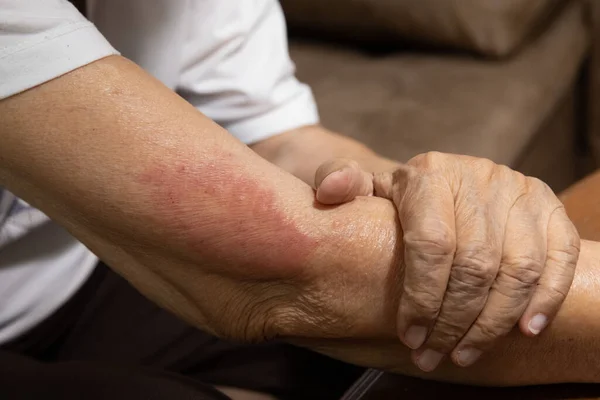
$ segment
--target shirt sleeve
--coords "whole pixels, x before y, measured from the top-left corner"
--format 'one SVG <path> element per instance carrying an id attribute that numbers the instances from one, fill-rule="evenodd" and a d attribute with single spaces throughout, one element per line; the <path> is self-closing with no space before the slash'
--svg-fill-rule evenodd
<path id="1" fill-rule="evenodd" d="M 296 80 L 295 67 L 289 56 L 285 22 L 281 8 L 277 0 L 213 0 L 193 3 L 189 18 L 189 34 L 183 47 L 182 68 L 178 90 L 182 96 L 206 115 L 218 123 L 245 143 L 253 143 L 288 130 L 318 122 L 317 108 L 310 88 Z"/>
<path id="2" fill-rule="evenodd" d="M 75 7 L 65 0 L 0 0 L 0 99 L 8 97 L 36 86 L 101 58 L 118 53 L 106 40 L 93 25 L 82 16 Z"/>

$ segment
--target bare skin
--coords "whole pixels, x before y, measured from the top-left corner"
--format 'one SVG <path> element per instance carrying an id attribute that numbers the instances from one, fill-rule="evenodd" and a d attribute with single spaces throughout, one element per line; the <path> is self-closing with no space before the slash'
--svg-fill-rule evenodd
<path id="1" fill-rule="evenodd" d="M 487 160 L 465 156 L 430 153 L 416 156 L 404 165 L 382 158 L 360 143 L 328 131 L 319 126 L 309 126 L 265 140 L 253 146 L 254 151 L 310 183 L 310 173 L 315 173 L 316 198 L 323 204 L 339 204 L 351 201 L 358 196 L 379 196 L 394 201 L 404 233 L 404 279 L 397 317 L 397 332 L 404 343 L 413 350 L 412 357 L 416 365 L 427 372 L 435 369 L 446 354 L 459 366 L 470 366 L 518 324 L 525 335 L 533 337 L 539 334 L 558 311 L 572 283 L 579 249 L 579 237 L 562 204 L 545 184 Z"/>
<path id="2" fill-rule="evenodd" d="M 429 379 L 477 385 L 510 386 L 572 382 L 600 382 L 600 368 L 597 362 L 598 345 L 600 334 L 600 316 L 596 311 L 599 298 L 600 243 L 582 240 L 582 250 L 574 283 L 564 304 L 556 318 L 543 334 L 534 339 L 521 335 L 515 330 L 501 341 L 498 346 L 472 367 L 462 368 L 447 362 L 434 372 L 425 373 L 411 364 L 409 350 L 393 341 L 394 327 L 388 326 L 388 340 L 381 339 L 380 344 L 373 341 L 349 339 L 343 343 L 334 340 L 299 341 L 312 348 L 338 358 L 403 374 Z M 350 288 L 355 298 L 361 298 L 368 294 L 358 286 Z M 361 308 L 357 304 L 356 308 L 346 307 L 345 312 L 358 314 Z M 384 274 L 389 276 L 390 270 L 375 272 L 385 282 Z M 382 283 L 379 287 L 379 294 L 389 289 Z M 370 296 L 378 292 L 371 286 Z M 373 314 L 386 311 L 370 309 Z M 370 297 L 374 304 L 381 299 Z M 352 277 L 346 277 L 345 282 L 351 281 Z M 388 310 L 389 315 L 393 317 L 393 310 Z M 375 282 L 379 277 L 371 277 Z"/>
<path id="3" fill-rule="evenodd" d="M 360 197 L 342 206 L 324 207 L 315 202 L 314 189 L 256 155 L 163 86 L 120 57 L 110 57 L 0 103 L 0 184 L 38 207 L 68 229 L 148 297 L 202 329 L 224 337 L 253 341 L 279 336 L 353 362 L 417 375 L 407 352 L 397 343 L 396 316 L 402 292 L 402 235 L 395 206 L 384 198 Z M 521 335 L 510 339 L 473 371 L 449 366 L 431 377 L 478 383 L 518 384 L 535 381 L 598 381 L 597 371 L 572 359 L 582 359 L 595 351 L 593 342 L 600 330 L 591 324 L 586 299 L 594 289 L 575 285 L 561 313 L 535 346 Z M 596 244 L 583 242 L 579 265 L 583 282 L 591 284 L 584 273 L 593 269 L 600 250 Z M 580 332 L 581 327 L 589 328 L 591 333 Z"/>
<path id="4" fill-rule="evenodd" d="M 388 159 L 379 155 L 363 144 L 352 139 L 332 132 L 319 125 L 310 125 L 280 134 L 251 145 L 252 149 L 264 158 L 277 165 L 311 185 L 315 183 L 315 175 L 318 168 L 332 160 L 344 157 L 353 160 L 358 163 L 363 170 L 376 173 L 389 171 L 399 167 L 402 164 L 398 161 Z M 340 169 L 346 165 L 339 165 Z"/>

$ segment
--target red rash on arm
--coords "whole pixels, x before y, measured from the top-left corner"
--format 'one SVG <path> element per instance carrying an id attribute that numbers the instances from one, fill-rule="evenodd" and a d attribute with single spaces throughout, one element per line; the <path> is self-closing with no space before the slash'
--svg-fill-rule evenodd
<path id="1" fill-rule="evenodd" d="M 145 170 L 138 178 L 138 182 L 147 188 L 154 213 L 151 217 L 156 220 L 158 226 L 164 227 L 166 235 L 161 236 L 186 243 L 196 259 L 217 266 L 227 264 L 227 270 L 245 277 L 270 279 L 296 275 L 319 245 L 318 238 L 310 237 L 302 231 L 294 220 L 286 215 L 284 207 L 277 202 L 276 194 L 258 179 L 249 178 L 241 172 L 241 167 L 230 162 L 221 163 L 218 168 L 213 164 L 201 167 L 186 161 L 180 161 L 173 164 L 157 164 Z"/>

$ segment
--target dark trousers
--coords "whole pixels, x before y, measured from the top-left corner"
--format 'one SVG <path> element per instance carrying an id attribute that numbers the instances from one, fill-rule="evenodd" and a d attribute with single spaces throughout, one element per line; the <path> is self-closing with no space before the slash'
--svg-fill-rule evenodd
<path id="1" fill-rule="evenodd" d="M 122 278 L 100 263 L 92 275 L 74 297 L 44 322 L 23 336 L 0 348 L 0 399 L 170 399 L 227 399 L 211 387 L 215 385 L 236 387 L 272 394 L 282 399 L 337 399 L 359 377 L 363 370 L 294 346 L 275 342 L 255 345 L 226 342 L 193 328 L 144 298 Z"/>

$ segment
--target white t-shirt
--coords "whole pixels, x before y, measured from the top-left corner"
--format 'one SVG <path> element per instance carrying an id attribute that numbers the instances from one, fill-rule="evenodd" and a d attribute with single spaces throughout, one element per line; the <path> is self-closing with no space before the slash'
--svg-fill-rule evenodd
<path id="1" fill-rule="evenodd" d="M 278 0 L 87 0 L 90 23 L 67 0 L 0 0 L 0 99 L 14 95 L 99 59 L 119 52 L 142 67 L 245 143 L 256 142 L 281 132 L 318 121 L 317 111 L 310 89 L 295 79 L 293 65 L 288 54 L 284 20 Z M 43 214 L 0 187 L 0 343 L 13 339 L 42 321 L 69 299 L 93 271 L 97 259 L 89 250 Z"/>

